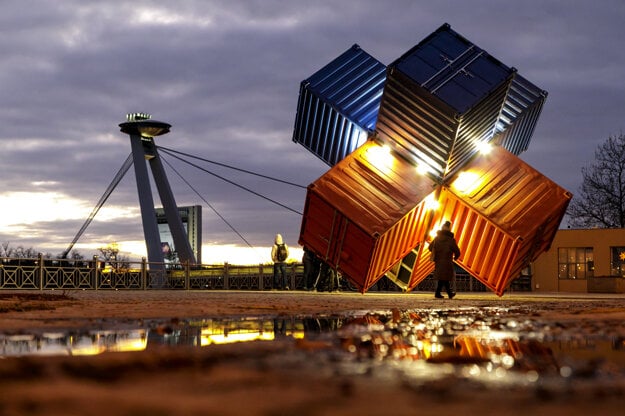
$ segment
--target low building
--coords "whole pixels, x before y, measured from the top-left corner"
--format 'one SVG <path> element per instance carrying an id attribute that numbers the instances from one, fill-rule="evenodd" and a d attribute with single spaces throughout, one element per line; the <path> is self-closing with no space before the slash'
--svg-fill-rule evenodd
<path id="1" fill-rule="evenodd" d="M 562 229 L 557 232 L 549 250 L 541 255 L 532 265 L 532 291 L 539 292 L 578 292 L 601 293 L 625 293 L 625 229 Z"/>

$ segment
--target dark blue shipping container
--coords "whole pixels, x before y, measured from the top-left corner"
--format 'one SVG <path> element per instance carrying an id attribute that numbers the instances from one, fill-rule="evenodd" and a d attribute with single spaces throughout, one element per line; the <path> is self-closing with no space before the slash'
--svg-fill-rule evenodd
<path id="1" fill-rule="evenodd" d="M 527 150 L 538 119 L 547 96 L 547 92 L 539 88 L 518 74 L 516 74 L 509 89 L 506 100 L 495 129 L 496 141 L 503 147 L 512 153 L 518 155 Z"/>
<path id="2" fill-rule="evenodd" d="M 505 65 L 452 30 L 449 25 L 445 24 L 389 66 L 387 72 L 387 79 L 375 129 L 378 139 L 410 158 L 430 175 L 436 182 L 442 182 L 463 167 L 478 150 L 481 143 L 491 141 L 511 82 L 516 70 Z"/>
<path id="3" fill-rule="evenodd" d="M 460 35 L 452 30 L 448 24 L 445 24 L 407 52 L 390 66 L 408 76 L 415 84 L 420 86 L 441 100 L 457 114 L 464 114 L 511 76 L 512 70 Z"/>
<path id="4" fill-rule="evenodd" d="M 301 83 L 293 137 L 293 141 L 301 144 L 328 164 L 332 166 L 365 142 L 375 126 L 386 76 L 386 67 L 356 45 L 351 48 L 307 79 Z"/>

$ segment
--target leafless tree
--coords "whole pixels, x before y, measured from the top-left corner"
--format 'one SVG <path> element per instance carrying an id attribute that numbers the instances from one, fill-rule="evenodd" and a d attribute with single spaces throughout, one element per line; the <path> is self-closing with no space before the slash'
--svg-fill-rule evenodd
<path id="1" fill-rule="evenodd" d="M 39 252 L 32 248 L 25 248 L 22 246 L 12 247 L 9 242 L 5 242 L 0 245 L 0 252 L 2 257 L 13 258 L 33 258 L 31 259 L 38 258 Z"/>
<path id="2" fill-rule="evenodd" d="M 113 269 L 118 270 L 124 268 L 129 268 L 130 266 L 129 258 L 125 256 L 119 254 L 119 249 L 117 243 L 112 243 L 106 246 L 98 248 L 98 250 L 101 254 L 105 262 L 109 263 Z"/>
<path id="3" fill-rule="evenodd" d="M 574 198 L 568 209 L 569 225 L 574 228 L 625 228 L 625 135 L 622 133 L 617 136 L 611 136 L 595 150 L 595 162 L 589 166 L 582 168 L 583 181 L 578 194 Z"/>

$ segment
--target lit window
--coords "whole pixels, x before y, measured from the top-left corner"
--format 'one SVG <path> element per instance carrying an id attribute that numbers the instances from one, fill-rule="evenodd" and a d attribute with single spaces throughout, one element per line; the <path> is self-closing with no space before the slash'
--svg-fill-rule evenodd
<path id="1" fill-rule="evenodd" d="M 611 276 L 618 276 L 625 277 L 625 247 L 610 247 L 611 257 Z"/>
<path id="2" fill-rule="evenodd" d="M 594 262 L 593 249 L 590 247 L 569 247 L 567 248 L 558 248 L 558 277 L 561 279 L 584 279 L 594 276 Z"/>

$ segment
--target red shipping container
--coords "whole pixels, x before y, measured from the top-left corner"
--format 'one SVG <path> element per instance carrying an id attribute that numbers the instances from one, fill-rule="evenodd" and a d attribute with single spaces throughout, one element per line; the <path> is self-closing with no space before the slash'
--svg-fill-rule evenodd
<path id="1" fill-rule="evenodd" d="M 338 271 L 364 292 L 376 282 L 392 265 L 396 263 L 416 246 L 420 235 L 424 235 L 428 223 L 427 196 L 432 193 L 434 185 L 433 180 L 417 173 L 415 166 L 403 159 L 392 154 L 390 150 L 370 140 L 336 165 L 308 188 L 299 242 L 313 251 L 325 262 Z"/>

